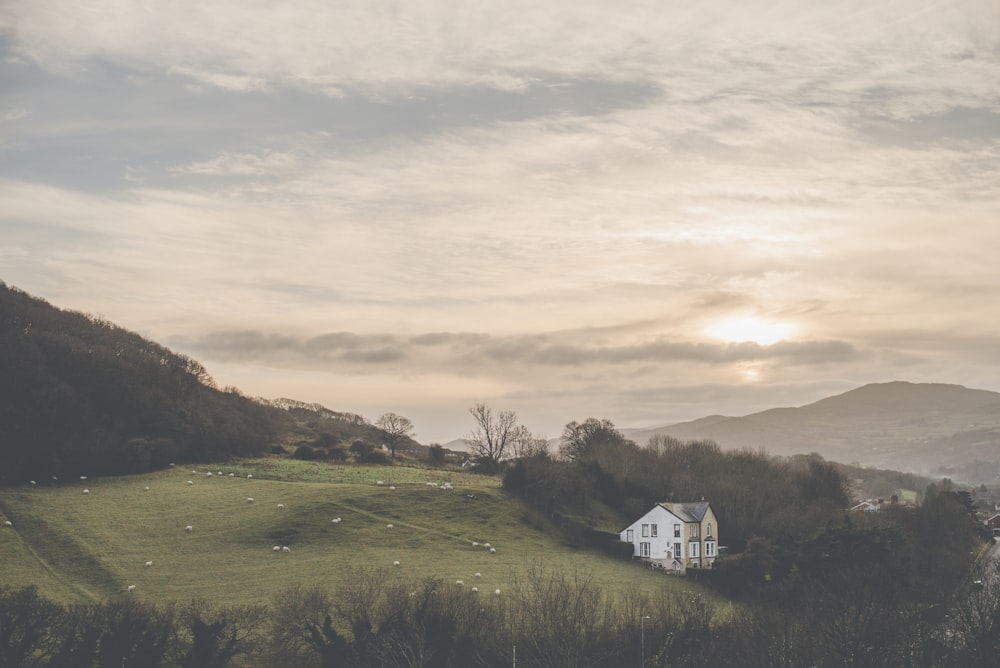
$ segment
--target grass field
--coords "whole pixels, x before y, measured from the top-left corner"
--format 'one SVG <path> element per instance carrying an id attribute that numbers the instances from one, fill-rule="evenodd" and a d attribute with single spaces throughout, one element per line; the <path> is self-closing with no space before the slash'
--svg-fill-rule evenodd
<path id="1" fill-rule="evenodd" d="M 703 590 L 695 583 L 658 573 L 595 552 L 568 548 L 538 517 L 500 488 L 498 479 L 462 473 L 400 467 L 337 466 L 278 459 L 263 459 L 212 469 L 175 468 L 152 474 L 0 489 L 0 523 L 9 519 L 14 527 L 0 527 L 0 557 L 5 585 L 37 584 L 42 595 L 63 602 L 96 600 L 125 593 L 128 584 L 137 586 L 132 596 L 158 602 L 204 598 L 219 604 L 266 602 L 291 584 L 320 583 L 333 587 L 353 567 L 387 568 L 389 577 L 414 581 L 430 576 L 472 584 L 474 573 L 481 572 L 480 588 L 500 588 L 533 565 L 587 574 L 610 591 L 644 590 L 651 593 L 664 588 Z M 452 483 L 453 491 L 429 486 L 427 482 Z M 496 554 L 471 544 L 491 542 Z M 290 552 L 273 552 L 274 545 L 290 547 Z"/>

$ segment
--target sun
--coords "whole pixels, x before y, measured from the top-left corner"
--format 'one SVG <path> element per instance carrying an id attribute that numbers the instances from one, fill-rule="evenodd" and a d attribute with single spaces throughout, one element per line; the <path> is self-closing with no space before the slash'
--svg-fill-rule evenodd
<path id="1" fill-rule="evenodd" d="M 713 323 L 704 329 L 703 333 L 710 337 L 732 343 L 752 342 L 761 345 L 770 345 L 789 338 L 795 333 L 797 327 L 791 323 L 761 318 L 754 316 L 733 316 Z"/>

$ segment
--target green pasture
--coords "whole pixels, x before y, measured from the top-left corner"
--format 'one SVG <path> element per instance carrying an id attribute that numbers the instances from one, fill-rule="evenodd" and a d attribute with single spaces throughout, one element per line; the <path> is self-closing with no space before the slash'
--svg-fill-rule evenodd
<path id="1" fill-rule="evenodd" d="M 267 458 L 214 468 L 174 468 L 154 474 L 82 480 L 65 483 L 0 489 L 0 524 L 9 518 L 14 527 L 0 527 L 0 560 L 4 585 L 36 584 L 43 595 L 62 602 L 100 599 L 125 594 L 128 585 L 135 585 L 134 597 L 159 602 L 204 598 L 219 605 L 267 601 L 289 585 L 318 583 L 333 588 L 353 567 L 386 568 L 386 577 L 414 582 L 430 576 L 477 586 L 484 592 L 503 587 L 533 566 L 587 574 L 610 592 L 641 590 L 651 593 L 667 588 L 702 590 L 698 585 L 594 552 L 566 547 L 547 523 L 501 489 L 497 479 L 458 472 L 399 467 L 336 466 Z M 451 482 L 452 490 L 429 486 L 427 482 Z M 496 554 L 472 545 L 473 541 L 495 546 Z M 289 546 L 290 552 L 273 552 L 273 546 Z"/>

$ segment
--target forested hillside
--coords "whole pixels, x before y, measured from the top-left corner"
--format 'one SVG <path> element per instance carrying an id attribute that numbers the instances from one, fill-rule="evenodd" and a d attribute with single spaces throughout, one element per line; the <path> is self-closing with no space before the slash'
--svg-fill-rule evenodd
<path id="1" fill-rule="evenodd" d="M 263 452 L 274 439 L 278 410 L 246 398 L 233 389 L 220 390 L 200 363 L 95 316 L 61 310 L 0 281 L 0 482 L 74 474 L 123 473 L 155 469 L 174 461 L 206 461 Z"/>

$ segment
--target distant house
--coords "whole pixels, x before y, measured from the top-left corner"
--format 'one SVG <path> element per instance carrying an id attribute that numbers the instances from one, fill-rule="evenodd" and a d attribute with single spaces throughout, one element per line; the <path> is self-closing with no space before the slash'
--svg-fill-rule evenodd
<path id="1" fill-rule="evenodd" d="M 718 523 L 708 501 L 683 503 L 659 503 L 634 522 L 620 531 L 620 540 L 633 545 L 633 557 L 649 562 L 653 566 L 684 574 L 688 568 L 710 568 L 718 555 Z"/>
<path id="2" fill-rule="evenodd" d="M 865 500 L 850 508 L 850 510 L 855 512 L 878 513 L 880 510 L 880 505 L 872 500 Z"/>
<path id="3" fill-rule="evenodd" d="M 1000 513 L 995 514 L 986 521 L 986 523 L 990 528 L 994 536 L 1000 535 Z"/>

